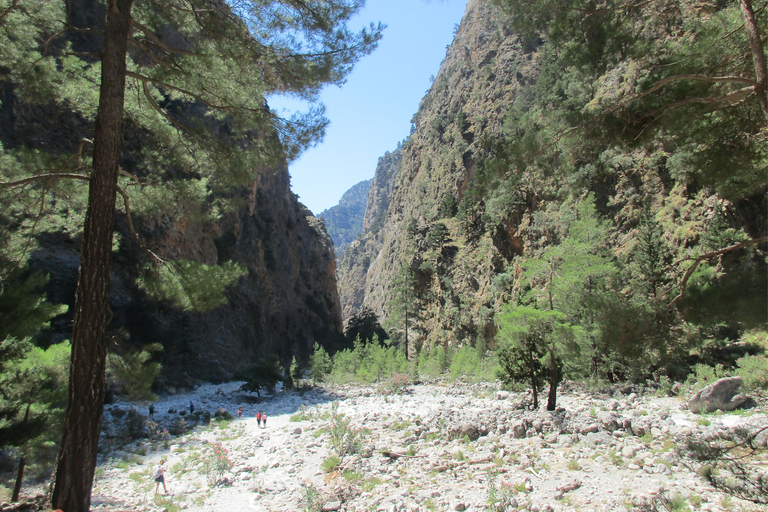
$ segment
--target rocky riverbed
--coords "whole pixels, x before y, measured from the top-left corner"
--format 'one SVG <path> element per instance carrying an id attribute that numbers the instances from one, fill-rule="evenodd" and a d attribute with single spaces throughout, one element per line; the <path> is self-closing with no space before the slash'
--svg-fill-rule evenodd
<path id="1" fill-rule="evenodd" d="M 172 510 L 238 512 L 321 510 L 357 512 L 526 510 L 535 511 L 709 510 L 764 510 L 768 508 L 736 499 L 709 486 L 676 450 L 690 438 L 705 438 L 741 426 L 768 426 L 765 400 L 747 411 L 698 415 L 688 411 L 684 398 L 659 396 L 641 388 L 616 389 L 600 393 L 563 389 L 555 412 L 526 409 L 526 395 L 503 391 L 493 384 L 441 383 L 407 386 L 402 394 L 358 387 L 316 388 L 303 392 L 282 390 L 258 403 L 238 389 L 238 383 L 202 386 L 191 393 L 164 397 L 155 404 L 156 427 L 152 440 L 142 439 L 108 452 L 98 467 L 92 502 L 92 510 Z M 146 415 L 146 405 L 114 404 L 105 411 L 106 429 L 115 444 L 132 406 Z M 151 467 L 166 457 L 168 494 L 156 494 Z M 236 416 L 237 407 L 243 406 L 243 417 L 204 425 L 206 413 L 224 409 Z M 265 428 L 257 425 L 256 412 L 265 411 L 269 418 Z M 198 425 L 188 409 L 190 400 L 196 405 Z M 163 431 L 180 428 L 186 432 L 175 437 Z"/>

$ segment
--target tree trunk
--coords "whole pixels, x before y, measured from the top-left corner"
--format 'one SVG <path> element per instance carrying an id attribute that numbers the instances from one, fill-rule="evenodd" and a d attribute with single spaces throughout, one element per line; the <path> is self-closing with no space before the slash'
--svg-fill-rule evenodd
<path id="1" fill-rule="evenodd" d="M 741 0 L 740 4 L 746 30 L 749 41 L 755 69 L 756 81 L 760 84 L 756 92 L 767 122 L 768 122 L 768 67 L 762 39 L 752 6 L 751 0 Z"/>
<path id="2" fill-rule="evenodd" d="M 533 398 L 533 409 L 536 410 L 538 409 L 538 380 L 536 376 L 535 363 L 535 357 L 532 350 L 529 348 L 529 360 L 528 362 L 529 374 L 531 382 Z"/>
<path id="3" fill-rule="evenodd" d="M 408 360 L 408 312 L 408 308 L 406 304 L 405 313 L 405 356 L 407 362 Z"/>
<path id="4" fill-rule="evenodd" d="M 12 502 L 18 502 L 20 497 L 20 493 L 22 485 L 24 474 L 26 462 L 26 458 L 25 454 L 22 454 L 19 461 L 19 465 L 18 469 L 16 482 L 13 491 L 11 499 Z"/>
<path id="5" fill-rule="evenodd" d="M 23 450 L 19 462 L 19 467 L 17 472 L 17 476 L 11 499 L 12 502 L 18 502 L 19 500 L 24 474 L 26 462 L 26 455 Z M 22 425 L 26 426 L 28 422 L 30 414 L 32 400 L 29 398 Z"/>
<path id="6" fill-rule="evenodd" d="M 101 58 L 102 68 L 99 106 L 94 136 L 93 168 L 90 180 L 89 199 L 85 222 L 78 284 L 75 299 L 70 374 L 69 397 L 53 483 L 52 506 L 65 512 L 87 512 L 90 507 L 90 498 L 95 469 L 104 398 L 106 351 L 106 330 L 109 310 L 108 303 L 116 192 L 120 155 L 122 146 L 127 44 L 130 28 L 131 11 L 133 0 L 109 0 L 108 5 Z"/>
<path id="7" fill-rule="evenodd" d="M 556 409 L 557 389 L 559 382 L 559 373 L 555 356 L 555 354 L 550 349 L 550 361 L 549 390 L 547 406 L 547 411 L 553 411 Z"/>

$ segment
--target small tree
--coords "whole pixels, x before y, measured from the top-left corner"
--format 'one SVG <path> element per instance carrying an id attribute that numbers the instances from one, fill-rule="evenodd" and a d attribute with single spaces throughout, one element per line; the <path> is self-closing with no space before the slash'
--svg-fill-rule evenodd
<path id="1" fill-rule="evenodd" d="M 363 306 L 359 312 L 351 317 L 348 322 L 345 331 L 345 337 L 349 345 L 352 345 L 357 338 L 366 343 L 370 342 L 376 337 L 381 343 L 388 339 L 387 333 L 381 325 L 375 312 L 369 306 Z"/>
<path id="2" fill-rule="evenodd" d="M 234 376 L 235 380 L 246 381 L 241 387 L 244 391 L 252 392 L 256 392 L 259 397 L 262 389 L 273 392 L 277 383 L 285 379 L 284 373 L 277 356 L 273 355 L 261 359 L 237 371 Z"/>
<path id="3" fill-rule="evenodd" d="M 316 383 L 323 382 L 327 376 L 332 372 L 332 362 L 329 355 L 320 344 L 315 341 L 312 354 L 310 357 L 310 379 Z"/>
<path id="4" fill-rule="evenodd" d="M 19 459 L 16 482 L 11 501 L 18 501 L 26 467 L 29 461 L 42 463 L 49 468 L 55 457 L 56 444 L 61 432 L 61 424 L 67 399 L 67 372 L 70 347 L 68 342 L 53 345 L 46 350 L 34 346 L 29 339 L 20 340 L 9 336 L 0 343 L 0 446 L 5 448 L 12 447 L 18 449 Z"/>
<path id="5" fill-rule="evenodd" d="M 517 307 L 506 304 L 497 320 L 499 328 L 496 339 L 500 343 L 499 358 L 502 369 L 502 379 L 509 382 L 528 379 L 533 391 L 534 401 L 534 409 L 538 407 L 538 389 L 545 378 L 549 384 L 547 411 L 556 409 L 557 387 L 562 379 L 563 363 L 564 359 L 573 357 L 574 353 L 578 353 L 579 347 L 575 341 L 582 330 L 569 323 L 564 313 L 557 311 L 543 311 L 525 306 Z"/>
<path id="6" fill-rule="evenodd" d="M 409 356 L 409 340 L 413 337 L 414 323 L 419 317 L 419 312 L 418 299 L 416 291 L 416 282 L 413 270 L 409 265 L 405 265 L 394 281 L 394 285 L 392 291 L 392 297 L 388 304 L 390 311 L 385 323 L 390 332 L 394 331 L 403 333 L 404 346 L 404 351 L 408 360 Z"/>

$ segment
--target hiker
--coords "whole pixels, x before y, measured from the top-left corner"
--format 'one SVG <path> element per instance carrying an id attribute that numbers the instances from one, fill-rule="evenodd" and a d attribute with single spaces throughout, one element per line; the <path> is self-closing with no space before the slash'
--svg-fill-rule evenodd
<path id="1" fill-rule="evenodd" d="M 165 495 L 169 493 L 168 492 L 165 481 L 164 475 L 166 470 L 164 464 L 165 466 L 166 459 L 161 459 L 159 464 L 155 469 L 154 475 L 154 479 L 156 483 L 156 487 L 155 492 L 157 494 L 160 484 L 162 483 Z"/>
<path id="2" fill-rule="evenodd" d="M 155 409 L 154 404 L 150 404 L 148 409 L 149 411 L 149 417 L 150 419 L 154 419 L 154 415 Z"/>
<path id="3" fill-rule="evenodd" d="M 238 418 L 241 419 L 243 414 L 243 408 L 241 405 L 238 409 L 237 414 Z"/>
<path id="4" fill-rule="evenodd" d="M 194 412 L 195 407 L 193 402 L 191 401 L 190 400 L 189 411 L 190 409 L 190 414 L 193 414 Z"/>
<path id="5" fill-rule="evenodd" d="M 266 428 L 267 417 L 266 413 L 262 412 L 261 418 L 262 422 L 263 428 Z"/>
<path id="6" fill-rule="evenodd" d="M 258 426 L 261 427 L 261 422 L 262 416 L 261 412 L 257 412 L 256 417 Z"/>

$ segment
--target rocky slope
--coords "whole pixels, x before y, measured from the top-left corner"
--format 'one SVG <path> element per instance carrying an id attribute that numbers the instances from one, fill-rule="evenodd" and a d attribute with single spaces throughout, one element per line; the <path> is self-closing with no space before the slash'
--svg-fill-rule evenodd
<path id="1" fill-rule="evenodd" d="M 622 151 L 608 147 L 602 148 L 569 174 L 556 163 L 518 163 L 531 155 L 514 145 L 531 127 L 513 125 L 515 112 L 526 112 L 537 94 L 551 93 L 547 98 L 569 97 L 566 91 L 549 91 L 546 75 L 538 84 L 545 57 L 541 38 L 523 39 L 514 33 L 509 18 L 488 0 L 471 0 L 437 76 L 414 117 L 414 130 L 401 149 L 396 169 L 382 174 L 389 180 L 379 203 L 370 195 L 367 232 L 350 246 L 339 266 L 339 287 L 345 320 L 365 306 L 372 308 L 384 325 L 394 309 L 398 276 L 407 270 L 416 281 L 412 331 L 421 333 L 416 346 L 492 346 L 495 332 L 494 317 L 513 292 L 512 285 L 519 277 L 523 258 L 532 258 L 559 240 L 556 226 L 566 203 L 593 193 L 600 217 L 609 221 L 611 255 L 623 265 L 636 263 L 633 251 L 640 243 L 639 226 L 645 211 L 653 212 L 660 228 L 655 236 L 670 252 L 660 264 L 666 269 L 670 296 L 674 296 L 685 266 L 679 263 L 706 252 L 705 239 L 719 236 L 722 230 L 714 227 L 720 221 L 740 237 L 764 237 L 767 216 L 765 188 L 737 201 L 729 201 L 705 186 L 675 178 L 663 154 L 646 154 L 642 148 Z M 756 271 L 744 281 L 764 283 L 766 263 L 763 244 L 759 253 L 736 256 L 727 273 L 752 259 Z M 755 325 L 765 326 L 764 288 L 756 292 L 754 302 L 762 304 Z M 720 313 L 732 300 L 717 298 L 714 309 Z M 545 115 L 549 105 L 544 105 L 535 115 Z M 695 307 L 682 313 L 695 317 Z M 528 143 L 547 146 L 540 140 Z M 540 137 L 555 136 L 536 132 Z"/>
<path id="2" fill-rule="evenodd" d="M 713 437 L 741 426 L 764 426 L 768 420 L 764 401 L 745 413 L 693 415 L 680 397 L 657 397 L 651 389 L 627 388 L 591 393 L 576 389 L 563 390 L 557 412 L 529 411 L 522 406 L 527 396 L 499 390 L 494 384 L 437 383 L 405 387 L 402 394 L 368 388 L 321 388 L 302 393 L 282 391 L 256 405 L 238 391 L 236 383 L 219 386 L 203 386 L 191 394 L 162 398 L 156 405 L 159 427 L 169 427 L 185 415 L 190 400 L 201 410 L 212 412 L 224 407 L 232 413 L 242 404 L 244 416 L 229 423 L 193 427 L 181 437 L 134 442 L 105 455 L 98 468 L 92 510 L 163 510 L 172 506 L 191 511 L 283 511 L 288 510 L 397 511 L 458 510 L 600 511 L 661 510 L 672 502 L 680 510 L 767 510 L 716 491 L 696 474 L 696 466 L 678 450 L 687 440 Z M 337 469 L 322 469 L 324 461 L 333 454 L 332 431 L 341 422 L 360 437 L 357 453 L 343 457 Z M 169 495 L 156 495 L 150 471 L 161 457 L 167 458 Z M 130 404 L 114 404 L 105 413 L 105 424 L 118 431 Z M 219 445 L 233 466 L 219 474 L 212 474 L 207 463 Z M 263 410 L 270 416 L 266 428 L 258 428 L 254 415 Z"/>
<path id="3" fill-rule="evenodd" d="M 365 283 L 376 278 L 369 272 L 371 261 L 376 258 L 381 248 L 381 240 L 380 236 L 391 199 L 392 191 L 402 158 L 402 150 L 400 144 L 396 150 L 380 158 L 368 194 L 363 224 L 364 233 L 350 243 L 339 263 L 337 277 L 344 322 L 363 307 L 365 295 Z"/>

